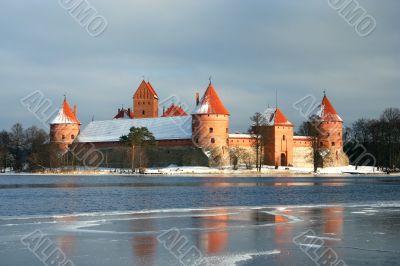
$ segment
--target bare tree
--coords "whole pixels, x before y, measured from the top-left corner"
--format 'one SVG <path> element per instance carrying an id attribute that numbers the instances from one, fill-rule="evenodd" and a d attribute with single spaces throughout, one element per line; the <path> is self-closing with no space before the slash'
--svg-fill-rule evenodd
<path id="1" fill-rule="evenodd" d="M 257 112 L 250 118 L 251 122 L 251 125 L 248 131 L 251 135 L 254 140 L 252 145 L 255 150 L 256 156 L 256 166 L 258 172 L 259 170 L 260 173 L 263 163 L 263 151 L 265 143 L 265 131 L 267 123 L 265 116 L 258 112 Z"/>

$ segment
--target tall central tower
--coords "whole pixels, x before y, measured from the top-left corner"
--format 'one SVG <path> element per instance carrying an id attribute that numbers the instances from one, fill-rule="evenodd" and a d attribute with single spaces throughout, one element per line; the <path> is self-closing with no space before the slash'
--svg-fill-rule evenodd
<path id="1" fill-rule="evenodd" d="M 135 93 L 133 97 L 133 108 L 134 110 L 133 115 L 135 119 L 144 118 L 154 118 L 158 117 L 158 112 L 159 98 L 156 92 L 150 83 L 143 80 Z"/>

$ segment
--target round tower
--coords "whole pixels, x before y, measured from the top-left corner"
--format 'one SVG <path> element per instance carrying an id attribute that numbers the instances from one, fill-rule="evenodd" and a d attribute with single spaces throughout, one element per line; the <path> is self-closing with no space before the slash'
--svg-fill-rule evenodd
<path id="1" fill-rule="evenodd" d="M 323 163 L 324 167 L 328 167 L 345 166 L 349 164 L 349 160 L 347 156 L 343 151 L 343 121 L 341 117 L 340 117 L 331 103 L 325 93 L 322 101 L 321 108 L 317 116 L 319 117 L 318 132 L 318 145 L 321 151 L 323 151 Z"/>
<path id="2" fill-rule="evenodd" d="M 76 116 L 76 106 L 74 106 L 74 110 L 72 110 L 65 97 L 63 103 L 58 113 L 55 117 L 50 124 L 50 142 L 57 145 L 61 152 L 66 152 L 69 146 L 74 142 L 75 138 L 79 135 L 80 131 L 80 127 L 81 123 Z"/>
<path id="3" fill-rule="evenodd" d="M 200 101 L 197 93 L 196 100 L 197 105 L 192 115 L 192 133 L 193 143 L 204 150 L 213 153 L 213 157 L 219 157 L 221 164 L 227 164 L 228 152 L 229 124 L 229 112 L 224 106 L 211 82 L 208 87 L 201 100 Z"/>
<path id="4" fill-rule="evenodd" d="M 324 148 L 331 150 L 343 150 L 343 121 L 337 113 L 335 109 L 330 102 L 326 95 L 324 95 L 321 106 L 320 115 L 319 113 L 320 121 L 318 126 L 319 132 L 319 147 Z"/>

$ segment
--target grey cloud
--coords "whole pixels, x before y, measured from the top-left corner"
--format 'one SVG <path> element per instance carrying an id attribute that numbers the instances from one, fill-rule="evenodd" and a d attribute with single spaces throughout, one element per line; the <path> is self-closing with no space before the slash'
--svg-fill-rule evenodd
<path id="1" fill-rule="evenodd" d="M 337 110 L 349 124 L 359 117 L 376 116 L 387 106 L 398 106 L 399 62 L 398 48 L 400 43 L 397 14 L 400 4 L 397 0 L 377 1 L 358 1 L 377 19 L 378 27 L 372 35 L 362 39 L 329 6 L 325 0 L 285 1 L 260 1 L 226 0 L 214 1 L 160 0 L 120 1 L 93 0 L 89 2 L 109 21 L 109 27 L 103 35 L 97 38 L 90 37 L 58 4 L 56 0 L 48 1 L 29 0 L 22 2 L 5 0 L 0 11 L 0 71 L 1 89 L 3 93 L 0 114 L 1 128 L 7 128 L 18 121 L 28 125 L 40 123 L 18 103 L 20 99 L 33 90 L 40 89 L 57 105 L 61 103 L 62 95 L 66 92 L 71 102 L 78 104 L 79 117 L 86 124 L 94 114 L 96 119 L 110 119 L 118 107 L 131 105 L 131 98 L 143 75 L 151 79 L 162 99 L 174 93 L 189 105 L 193 105 L 195 91 L 204 91 L 208 81 L 208 75 L 212 75 L 217 90 L 232 114 L 232 131 L 246 130 L 249 116 L 256 111 L 261 111 L 269 104 L 274 104 L 274 90 L 279 90 L 279 104 L 290 120 L 297 124 L 304 119 L 291 107 L 295 101 L 310 93 L 320 98 L 325 88 Z"/>

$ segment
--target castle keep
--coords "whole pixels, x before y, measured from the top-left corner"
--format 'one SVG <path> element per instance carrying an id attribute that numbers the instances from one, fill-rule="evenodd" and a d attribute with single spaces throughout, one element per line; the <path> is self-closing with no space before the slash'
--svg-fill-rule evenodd
<path id="1" fill-rule="evenodd" d="M 230 150 L 234 148 L 241 148 L 253 153 L 254 136 L 247 134 L 233 134 L 229 132 L 230 113 L 223 103 L 211 81 L 201 99 L 196 93 L 196 106 L 191 112 L 174 103 L 167 107 L 163 106 L 162 114 L 159 114 L 159 98 L 155 90 L 149 82 L 143 80 L 134 94 L 132 108 L 119 108 L 113 119 L 101 121 L 92 121 L 81 131 L 81 124 L 77 118 L 76 105 L 73 111 L 65 98 L 57 115 L 52 121 L 50 130 L 51 142 L 55 144 L 63 151 L 67 151 L 69 145 L 74 145 L 84 148 L 94 147 L 106 155 L 106 164 L 115 165 L 110 162 L 126 157 L 126 153 L 118 152 L 123 146 L 119 141 L 120 137 L 128 134 L 131 127 L 146 127 L 155 136 L 158 150 L 149 156 L 149 165 L 156 166 L 166 166 L 170 164 L 185 165 L 209 165 L 210 157 L 217 155 L 222 165 L 228 165 Z M 279 166 L 313 167 L 314 152 L 318 152 L 323 157 L 323 166 L 342 166 L 348 164 L 348 160 L 343 151 L 343 142 L 342 137 L 343 121 L 325 94 L 320 106 L 314 117 L 318 119 L 317 131 L 318 135 L 314 137 L 294 135 L 294 126 L 284 114 L 280 108 L 268 108 L 263 114 L 266 121 L 263 132 L 263 160 L 265 165 Z"/>

